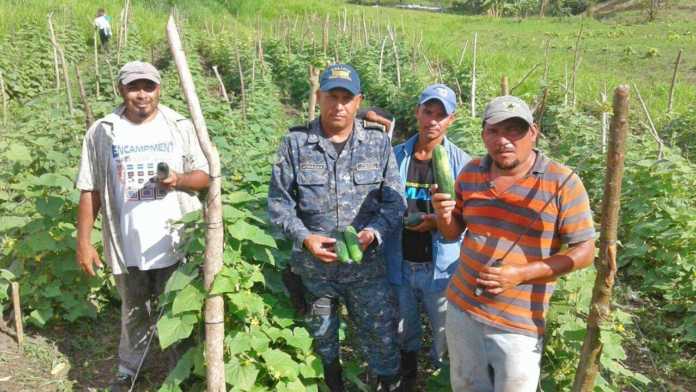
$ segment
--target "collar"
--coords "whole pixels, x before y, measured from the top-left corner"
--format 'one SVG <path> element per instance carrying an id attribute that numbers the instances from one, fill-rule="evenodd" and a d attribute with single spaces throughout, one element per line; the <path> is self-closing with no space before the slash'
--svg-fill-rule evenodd
<path id="1" fill-rule="evenodd" d="M 325 137 L 321 128 L 320 118 L 316 118 L 316 119 L 309 123 L 309 134 L 306 141 L 307 144 L 319 144 L 323 140 L 328 141 L 328 138 Z M 361 122 L 354 119 L 353 124 L 353 134 L 358 142 L 362 142 L 366 140 L 367 136 L 367 131 L 363 127 Z"/>
<path id="2" fill-rule="evenodd" d="M 548 167 L 550 161 L 543 153 L 543 152 L 536 148 L 532 148 L 536 155 L 535 161 L 530 171 L 531 174 L 536 175 L 541 175 L 545 173 Z M 489 172 L 492 164 L 492 158 L 487 154 L 479 161 L 479 167 L 482 172 Z"/>
<path id="3" fill-rule="evenodd" d="M 418 140 L 419 134 L 417 133 L 410 137 L 404 144 L 404 150 L 406 155 L 413 155 L 414 148 Z M 442 144 L 448 152 L 448 156 L 450 153 L 450 143 L 446 135 L 443 139 Z"/>

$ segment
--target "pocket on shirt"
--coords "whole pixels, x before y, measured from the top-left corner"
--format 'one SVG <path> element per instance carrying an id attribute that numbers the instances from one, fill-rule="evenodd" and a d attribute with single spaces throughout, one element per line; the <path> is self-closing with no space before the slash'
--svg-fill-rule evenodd
<path id="1" fill-rule="evenodd" d="M 297 180 L 299 194 L 298 201 L 298 207 L 301 211 L 311 213 L 321 212 L 326 210 L 328 196 L 328 187 L 329 177 L 328 172 L 325 168 L 324 170 L 299 170 Z"/>

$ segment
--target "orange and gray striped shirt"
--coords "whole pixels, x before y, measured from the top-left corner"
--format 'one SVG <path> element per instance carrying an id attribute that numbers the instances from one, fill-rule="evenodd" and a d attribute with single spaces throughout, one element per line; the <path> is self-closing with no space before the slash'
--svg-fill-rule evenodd
<path id="1" fill-rule="evenodd" d="M 563 244 L 573 244 L 593 239 L 595 232 L 588 196 L 580 178 L 574 174 L 536 220 L 542 207 L 554 194 L 571 170 L 564 166 L 547 158 L 539 150 L 534 150 L 537 154 L 535 162 L 529 174 L 516 182 L 504 192 L 497 192 L 488 178 L 492 161 L 490 156 L 470 161 L 459 174 L 456 180 L 456 205 L 454 213 L 460 215 L 467 227 L 461 248 L 459 265 L 448 286 L 447 297 L 450 303 L 467 312 L 479 321 L 503 330 L 534 336 L 544 335 L 545 317 L 555 285 L 555 279 L 544 279 L 526 282 L 497 295 L 486 293 L 475 297 L 476 279 L 480 271 L 489 260 L 501 258 L 519 236 L 524 233 L 520 240 L 505 258 L 502 264 L 524 264 L 550 257 L 559 251 Z"/>

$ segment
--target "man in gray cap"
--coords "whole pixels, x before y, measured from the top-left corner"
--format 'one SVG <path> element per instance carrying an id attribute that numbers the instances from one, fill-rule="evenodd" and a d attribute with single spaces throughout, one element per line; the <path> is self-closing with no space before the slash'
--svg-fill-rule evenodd
<path id="1" fill-rule="evenodd" d="M 167 280 L 184 256 L 179 247 L 181 239 L 181 227 L 171 224 L 187 213 L 201 208 L 196 192 L 207 188 L 209 181 L 207 161 L 202 152 L 191 122 L 172 110 L 160 104 L 160 73 L 149 63 L 134 61 L 124 65 L 118 74 L 119 90 L 123 103 L 112 113 L 94 123 L 84 137 L 80 167 L 75 186 L 81 190 L 78 214 L 76 259 L 85 273 L 95 276 L 95 267 L 103 267 L 100 258 L 91 241 L 91 234 L 97 214 L 101 212 L 102 223 L 101 228 L 106 263 L 111 268 L 122 301 L 121 312 L 121 335 L 119 349 L 118 374 L 111 386 L 112 391 L 128 391 L 133 383 L 133 378 L 145 353 L 146 342 L 154 330 L 157 310 L 154 302 L 162 291 Z"/>
<path id="2" fill-rule="evenodd" d="M 405 185 L 405 196 L 407 204 L 407 215 L 399 229 L 392 232 L 392 236 L 385 241 L 385 252 L 387 260 L 389 281 L 395 288 L 399 305 L 399 339 L 401 351 L 402 379 L 405 391 L 414 391 L 416 386 L 418 355 L 422 344 L 421 307 L 425 309 L 432 333 L 431 361 L 437 368 L 443 364 L 446 352 L 445 319 L 447 304 L 445 289 L 459 257 L 460 241 L 446 241 L 438 231 L 431 204 L 430 186 L 435 182 L 431 156 L 435 148 L 441 144 L 447 153 L 453 179 L 470 159 L 469 155 L 446 138 L 448 127 L 454 122 L 457 99 L 453 90 L 444 84 L 433 84 L 424 89 L 415 108 L 418 132 L 403 143 L 396 146 L 394 150 L 402 181 Z M 410 219 L 420 215 L 422 219 Z"/>
<path id="3" fill-rule="evenodd" d="M 396 338 L 396 301 L 386 279 L 382 241 L 398 226 L 404 211 L 403 189 L 388 136 L 380 130 L 366 129 L 355 117 L 362 100 L 359 74 L 349 65 L 335 63 L 322 73 L 317 98 L 320 109 L 319 118 L 303 126 L 291 128 L 282 141 L 273 167 L 268 197 L 269 218 L 294 245 L 290 263 L 293 273 L 299 275 L 305 288 L 308 305 L 307 325 L 314 339 L 314 349 L 323 362 L 325 381 L 331 392 L 344 391 L 339 352 L 339 303 L 345 304 L 371 372 L 377 376 L 378 391 L 396 391 L 400 389 L 399 354 Z M 338 261 L 334 243 L 348 225 L 355 227 L 364 256 L 362 262 L 344 263 Z"/>
<path id="4" fill-rule="evenodd" d="M 487 152 L 485 157 L 473 160 L 462 169 L 455 183 L 456 196 L 454 201 L 449 194 L 435 193 L 433 199 L 438 228 L 446 239 L 455 240 L 464 232 L 458 266 L 447 288 L 448 307 L 446 319 L 446 328 L 452 387 L 454 391 L 490 392 L 495 391 L 532 392 L 536 390 L 539 378 L 546 315 L 556 279 L 563 274 L 591 265 L 594 257 L 594 226 L 587 193 L 579 177 L 568 168 L 550 159 L 534 147 L 539 132 L 527 104 L 513 95 L 494 98 L 487 106 L 484 113 L 482 136 Z"/>

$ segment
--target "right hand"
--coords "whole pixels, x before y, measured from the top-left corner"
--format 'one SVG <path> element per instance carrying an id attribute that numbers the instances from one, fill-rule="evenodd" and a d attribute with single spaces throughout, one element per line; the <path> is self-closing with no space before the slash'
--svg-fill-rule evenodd
<path id="1" fill-rule="evenodd" d="M 81 269 L 87 274 L 91 276 L 96 276 L 93 265 L 95 265 L 99 268 L 103 268 L 103 265 L 96 250 L 93 245 L 89 243 L 83 244 L 78 243 L 76 253 L 76 260 Z"/>
<path id="2" fill-rule="evenodd" d="M 456 205 L 456 201 L 452 199 L 450 194 L 444 193 L 437 193 L 438 187 L 436 183 L 431 186 L 431 202 L 435 211 L 436 216 L 447 224 L 449 224 L 452 220 L 452 212 Z"/>
<path id="3" fill-rule="evenodd" d="M 334 250 L 335 238 L 328 237 L 316 234 L 310 234 L 305 238 L 303 243 L 305 247 L 313 256 L 322 261 L 328 263 L 334 262 L 337 260 L 337 256 Z"/>

